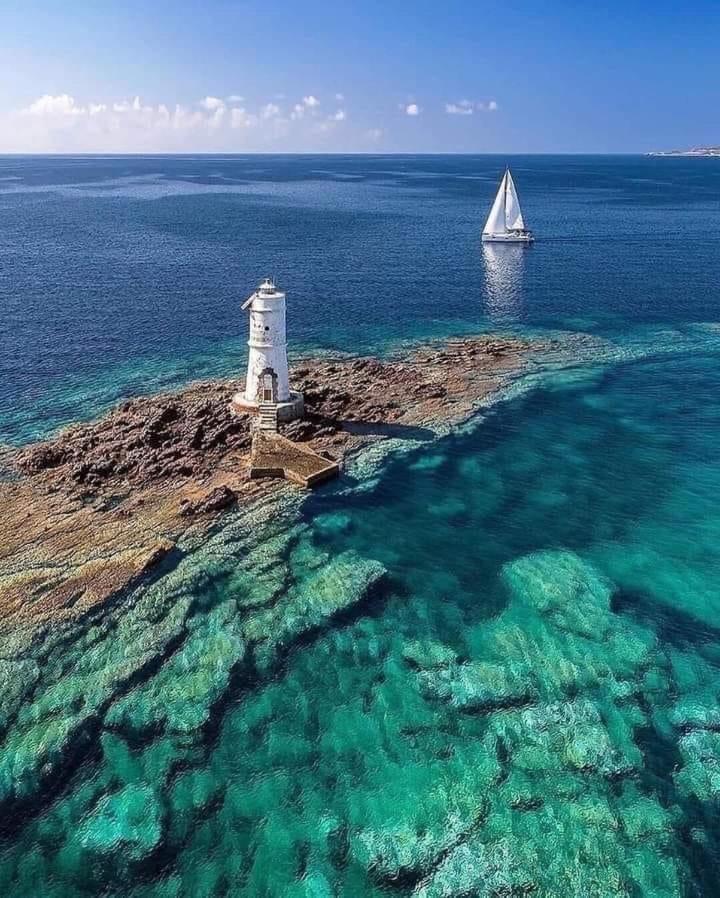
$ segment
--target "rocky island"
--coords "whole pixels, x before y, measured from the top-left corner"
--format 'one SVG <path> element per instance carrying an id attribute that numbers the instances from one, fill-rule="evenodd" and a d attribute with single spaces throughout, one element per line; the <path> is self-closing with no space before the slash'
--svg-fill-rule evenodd
<path id="1" fill-rule="evenodd" d="M 98 421 L 72 426 L 53 439 L 21 449 L 6 460 L 8 475 L 0 484 L 4 523 L 0 545 L 0 608 L 3 628 L 80 616 L 126 588 L 169 557 L 183 535 L 207 532 L 228 507 L 243 506 L 284 487 L 278 482 L 250 480 L 251 418 L 231 413 L 230 402 L 239 385 L 232 381 L 196 383 L 178 392 L 128 400 Z M 548 341 L 531 344 L 520 339 L 483 336 L 427 345 L 388 359 L 361 358 L 313 359 L 299 364 L 291 375 L 305 396 L 306 417 L 281 427 L 284 436 L 342 464 L 343 458 L 366 443 L 391 437 L 426 438 L 465 419 L 511 378 L 523 373 L 533 355 L 550 347 Z"/>

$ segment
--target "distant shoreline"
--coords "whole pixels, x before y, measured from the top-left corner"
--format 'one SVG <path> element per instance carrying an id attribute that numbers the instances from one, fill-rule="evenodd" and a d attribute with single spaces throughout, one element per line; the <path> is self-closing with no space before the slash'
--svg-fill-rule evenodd
<path id="1" fill-rule="evenodd" d="M 682 157 L 720 157 L 720 146 L 710 146 L 708 147 L 700 147 L 684 150 L 654 151 L 648 153 L 645 155 L 655 157 L 659 156 Z"/>

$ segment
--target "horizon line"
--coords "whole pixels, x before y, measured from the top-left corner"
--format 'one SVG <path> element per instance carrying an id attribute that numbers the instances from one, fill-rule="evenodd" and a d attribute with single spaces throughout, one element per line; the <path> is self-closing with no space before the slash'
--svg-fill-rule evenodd
<path id="1" fill-rule="evenodd" d="M 130 158 L 161 157 L 234 157 L 250 156 L 279 157 L 314 156 L 359 156 L 364 157 L 387 156 L 424 156 L 428 157 L 463 156 L 469 157 L 486 156 L 490 157 L 505 156 L 656 156 L 691 158 L 719 158 L 712 155 L 694 154 L 684 151 L 672 151 L 652 150 L 648 151 L 528 151 L 524 152 L 514 151 L 478 152 L 456 151 L 439 152 L 415 151 L 389 151 L 383 152 L 353 151 L 343 152 L 339 151 L 325 152 L 308 151 L 284 152 L 251 151 L 185 152 L 82 152 L 0 152 L 0 158 L 21 158 L 25 157 L 44 158 L 109 158 L 126 157 Z"/>

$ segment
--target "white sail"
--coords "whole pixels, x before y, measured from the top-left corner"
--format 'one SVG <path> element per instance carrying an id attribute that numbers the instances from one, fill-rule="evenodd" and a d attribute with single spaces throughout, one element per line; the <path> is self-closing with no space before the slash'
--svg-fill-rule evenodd
<path id="1" fill-rule="evenodd" d="M 508 168 L 505 177 L 506 181 L 505 204 L 505 228 L 508 230 L 524 230 L 525 227 L 518 197 L 512 177 Z"/>
<path id="2" fill-rule="evenodd" d="M 532 233 L 526 229 L 517 193 L 509 167 L 505 172 L 499 186 L 497 194 L 482 233 L 482 243 L 494 242 L 499 243 L 522 243 L 527 245 L 535 241 Z"/>
<path id="3" fill-rule="evenodd" d="M 506 171 L 501 182 L 494 202 L 484 228 L 483 234 L 498 234 L 505 233 L 507 229 L 506 224 L 506 182 L 510 171 Z"/>

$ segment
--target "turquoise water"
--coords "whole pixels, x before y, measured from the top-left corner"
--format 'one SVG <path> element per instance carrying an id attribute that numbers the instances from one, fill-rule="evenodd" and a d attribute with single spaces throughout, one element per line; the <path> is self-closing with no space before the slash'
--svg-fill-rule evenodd
<path id="1" fill-rule="evenodd" d="M 533 894 L 550 897 L 715 896 L 720 849 L 720 520 L 719 495 L 720 381 L 715 248 L 691 243 L 710 207 L 716 169 L 661 169 L 671 184 L 665 203 L 645 186 L 610 196 L 597 184 L 646 164 L 657 175 L 653 160 L 585 162 L 586 227 L 593 234 L 617 212 L 648 236 L 599 259 L 592 239 L 576 235 L 564 275 L 543 282 L 543 264 L 559 272 L 561 244 L 524 257 L 479 258 L 478 294 L 452 326 L 590 329 L 604 340 L 576 366 L 528 378 L 481 420 L 432 443 L 399 442 L 356 460 L 344 479 L 305 498 L 288 490 L 281 512 L 271 507 L 232 517 L 202 545 L 185 545 L 180 563 L 83 626 L 58 629 L 40 643 L 9 642 L 0 652 L 0 726 L 5 733 L 0 765 L 0 893 L 15 896 L 411 896 L 455 898 Z M 442 329 L 419 294 L 408 293 L 383 344 Z M 134 365 L 137 379 L 182 378 L 150 352 Z M 549 217 L 540 199 L 549 163 L 536 159 L 526 205 Z M 84 383 L 106 385 L 124 363 L 84 373 Z M 686 225 L 682 235 L 652 230 L 680 209 Z M 680 185 L 697 176 L 700 200 L 680 203 Z M 696 275 L 681 284 L 681 245 L 695 261 Z M 5 421 L 34 422 L 17 396 Z M 76 385 L 60 377 L 57 388 L 72 409 Z M 417 172 L 432 171 L 433 161 L 416 160 Z M 614 295 L 626 277 L 635 292 Z M 407 203 L 423 203 L 425 182 Z"/>

